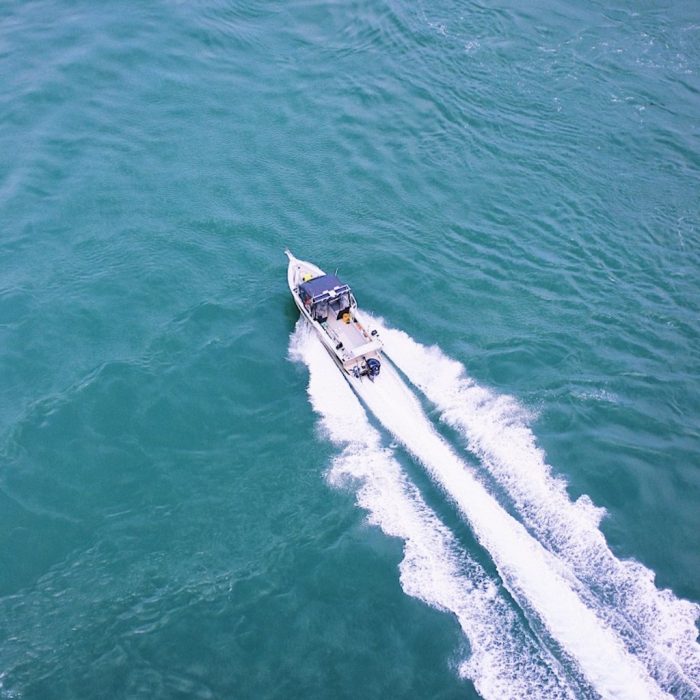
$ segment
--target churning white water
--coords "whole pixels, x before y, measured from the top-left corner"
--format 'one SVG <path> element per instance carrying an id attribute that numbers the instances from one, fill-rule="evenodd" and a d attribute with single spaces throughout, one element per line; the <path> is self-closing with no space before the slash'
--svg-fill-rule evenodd
<path id="1" fill-rule="evenodd" d="M 408 480 L 391 448 L 382 446 L 381 436 L 370 424 L 362 406 L 326 352 L 304 324 L 300 323 L 292 337 L 290 351 L 292 358 L 303 361 L 309 367 L 310 377 L 308 391 L 313 407 L 320 416 L 323 431 L 341 450 L 331 465 L 327 478 L 334 486 L 355 488 L 358 505 L 367 511 L 369 521 L 389 535 L 404 540 L 404 557 L 400 566 L 401 586 L 407 594 L 455 615 L 469 643 L 471 654 L 459 670 L 469 677 L 483 698 L 519 700 L 523 698 L 575 698 L 577 690 L 558 661 L 522 626 L 494 580 L 461 548 L 451 532 L 425 502 L 416 486 Z"/>
<path id="2" fill-rule="evenodd" d="M 409 380 L 440 410 L 443 420 L 462 434 L 469 449 L 510 496 L 522 521 L 536 537 L 565 567 L 581 596 L 621 637 L 630 651 L 640 658 L 659 684 L 677 697 L 700 697 L 700 653 L 695 622 L 699 612 L 697 604 L 676 598 L 671 591 L 656 589 L 653 571 L 632 560 L 622 561 L 611 552 L 599 527 L 602 512 L 585 496 L 574 502 L 569 498 L 563 481 L 554 477 L 528 423 L 527 413 L 512 397 L 499 395 L 479 385 L 468 377 L 463 366 L 447 357 L 437 348 L 420 345 L 402 331 L 390 328 L 373 318 L 373 326 L 381 329 L 386 352 Z"/>
<path id="3" fill-rule="evenodd" d="M 619 635 L 578 592 L 558 558 L 527 531 L 523 524 L 508 514 L 476 478 L 471 469 L 436 431 L 417 399 L 390 364 L 385 362 L 380 378 L 375 382 L 363 381 L 352 384 L 358 395 L 384 427 L 418 460 L 471 527 L 476 538 L 490 554 L 505 587 L 529 617 L 534 617 L 546 630 L 554 645 L 578 668 L 595 693 L 612 698 L 646 698 L 667 697 L 642 662 L 625 644 Z M 337 381 L 345 382 L 314 336 L 306 339 L 306 350 L 299 351 L 299 340 L 295 341 L 298 355 L 311 367 L 310 395 L 315 408 L 324 416 L 324 426 L 333 440 L 346 448 L 331 472 L 334 479 L 346 474 L 364 476 L 363 486 L 358 493 L 358 501 L 369 510 L 372 518 L 390 534 L 400 533 L 406 541 L 407 556 L 401 572 L 413 571 L 412 581 L 435 576 L 444 584 L 442 596 L 402 581 L 406 590 L 438 606 L 454 611 L 469 637 L 468 626 L 462 620 L 456 603 L 466 590 L 479 591 L 472 578 L 445 563 L 454 561 L 456 546 L 453 535 L 435 517 L 422 500 L 416 487 L 403 477 L 390 482 L 391 469 L 401 473 L 390 453 L 380 447 L 379 436 L 363 437 L 374 434 L 354 395 Z M 422 547 L 413 533 L 422 529 L 433 533 L 428 547 Z M 423 525 L 408 532 L 395 523 L 407 523 L 407 511 Z M 368 480 L 367 474 L 382 473 L 384 496 L 376 498 L 377 481 Z M 402 501 L 397 494 L 402 494 L 403 502 L 412 504 L 399 519 L 396 503 Z M 479 668 L 478 643 L 474 643 L 473 668 Z M 394 502 L 391 511 L 387 506 L 377 507 L 377 501 Z M 473 561 L 460 571 L 474 571 Z M 322 358 L 327 369 L 319 376 Z M 560 679 L 555 687 L 564 692 Z M 443 545 L 435 548 L 435 536 Z M 435 560 L 435 550 L 443 553 Z M 491 636 L 481 636 L 481 644 Z"/>

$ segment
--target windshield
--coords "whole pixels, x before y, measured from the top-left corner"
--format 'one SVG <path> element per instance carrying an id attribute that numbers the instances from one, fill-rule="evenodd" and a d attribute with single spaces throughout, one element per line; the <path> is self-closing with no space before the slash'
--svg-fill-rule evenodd
<path id="1" fill-rule="evenodd" d="M 316 321 L 322 322 L 326 320 L 328 316 L 329 312 L 329 305 L 327 301 L 320 301 L 313 305 L 311 310 L 312 316 Z"/>
<path id="2" fill-rule="evenodd" d="M 336 319 L 340 319 L 342 315 L 350 310 L 350 295 L 346 293 L 329 302 L 329 311 Z"/>

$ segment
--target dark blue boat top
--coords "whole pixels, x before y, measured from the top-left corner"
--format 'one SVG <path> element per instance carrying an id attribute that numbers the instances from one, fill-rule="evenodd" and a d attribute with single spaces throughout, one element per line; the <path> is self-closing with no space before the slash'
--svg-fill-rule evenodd
<path id="1" fill-rule="evenodd" d="M 300 296 L 305 299 L 310 298 L 315 300 L 322 296 L 329 291 L 334 290 L 339 294 L 350 291 L 348 285 L 344 284 L 337 276 L 327 274 L 310 280 L 299 285 Z"/>

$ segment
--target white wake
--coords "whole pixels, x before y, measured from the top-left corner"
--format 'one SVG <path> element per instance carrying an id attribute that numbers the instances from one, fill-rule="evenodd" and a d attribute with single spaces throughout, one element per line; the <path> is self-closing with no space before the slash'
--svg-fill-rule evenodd
<path id="1" fill-rule="evenodd" d="M 357 503 L 368 512 L 369 521 L 387 534 L 404 540 L 404 557 L 399 569 L 403 591 L 439 609 L 449 611 L 455 615 L 469 643 L 471 654 L 461 668 L 462 673 L 472 679 L 481 696 L 498 700 L 533 698 L 573 698 L 580 695 L 556 659 L 521 627 L 517 617 L 499 592 L 498 584 L 460 548 L 451 532 L 427 505 L 417 489 L 404 474 L 391 449 L 382 447 L 380 435 L 370 424 L 363 408 L 317 339 L 301 322 L 292 337 L 290 351 L 292 358 L 303 361 L 310 371 L 309 394 L 314 409 L 321 416 L 324 433 L 343 450 L 333 461 L 328 477 L 332 484 L 356 486 Z"/>
<path id="2" fill-rule="evenodd" d="M 639 660 L 627 650 L 619 637 L 581 599 L 563 573 L 556 558 L 528 533 L 524 526 L 506 512 L 475 477 L 471 469 L 434 429 L 414 395 L 389 364 L 385 362 L 379 379 L 375 382 L 361 381 L 353 385 L 364 402 L 381 422 L 423 465 L 429 474 L 461 512 L 478 540 L 490 554 L 505 585 L 524 611 L 540 621 L 554 640 L 579 668 L 591 685 L 602 697 L 631 699 L 666 697 Z"/>
<path id="3" fill-rule="evenodd" d="M 390 329 L 375 321 L 373 325 L 381 328 L 387 354 L 416 387 L 440 410 L 444 421 L 463 434 L 469 448 L 508 494 L 524 523 L 543 545 L 561 562 L 579 594 L 617 634 L 663 688 L 678 698 L 700 698 L 700 650 L 695 623 L 699 612 L 698 605 L 677 598 L 669 591 L 655 588 L 653 572 L 633 560 L 621 561 L 611 552 L 599 527 L 602 512 L 585 496 L 574 502 L 568 497 L 564 483 L 553 476 L 529 426 L 523 408 L 511 397 L 494 394 L 468 378 L 462 365 L 448 358 L 437 348 L 420 345 L 401 331 Z"/>

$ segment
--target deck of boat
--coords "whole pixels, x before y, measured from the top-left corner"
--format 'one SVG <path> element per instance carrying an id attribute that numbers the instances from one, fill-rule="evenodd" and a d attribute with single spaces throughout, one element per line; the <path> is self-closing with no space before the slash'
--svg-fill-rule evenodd
<path id="1" fill-rule="evenodd" d="M 342 342 L 345 349 L 351 350 L 367 343 L 370 339 L 358 326 L 358 321 L 352 321 L 346 324 L 343 320 L 339 320 L 329 317 L 326 326 L 332 338 L 338 342 Z"/>

